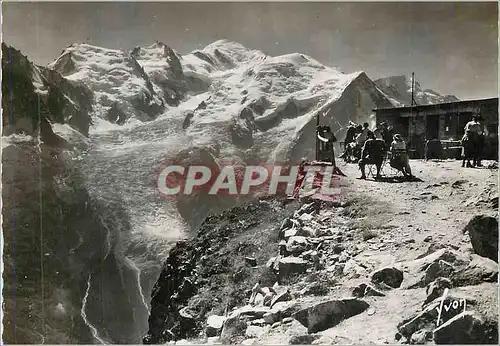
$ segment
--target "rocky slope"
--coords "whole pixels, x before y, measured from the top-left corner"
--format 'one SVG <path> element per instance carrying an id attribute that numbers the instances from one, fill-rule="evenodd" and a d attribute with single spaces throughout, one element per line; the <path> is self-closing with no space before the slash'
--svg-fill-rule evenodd
<path id="1" fill-rule="evenodd" d="M 254 344 L 336 344 L 364 343 L 415 344 L 469 343 L 496 344 L 498 340 L 498 249 L 496 240 L 498 236 L 496 170 L 483 169 L 479 174 L 481 179 L 476 184 L 473 172 L 456 169 L 445 174 L 441 173 L 460 163 L 448 162 L 443 164 L 422 163 L 414 167 L 420 178 L 413 182 L 386 184 L 374 187 L 373 181 L 358 181 L 352 178 L 342 201 L 333 204 L 263 201 L 232 209 L 207 219 L 193 240 L 178 243 L 171 252 L 153 292 L 152 313 L 149 320 L 150 329 L 144 343 L 199 344 L 235 343 Z M 350 175 L 357 169 L 350 165 L 341 168 Z M 441 309 L 441 298 L 447 292 Z"/>
<path id="2" fill-rule="evenodd" d="M 51 122 L 68 121 L 79 127 L 82 132 L 87 132 L 90 124 L 88 113 L 75 103 L 67 101 L 65 91 L 82 98 L 88 97 L 84 90 L 62 82 L 50 71 L 42 70 L 31 64 L 19 51 L 2 44 L 3 135 L 2 142 L 2 177 L 4 256 L 4 340 L 15 343 L 71 342 L 75 340 L 69 331 L 83 328 L 77 320 L 80 313 L 79 291 L 85 291 L 85 280 L 81 275 L 87 272 L 87 262 L 100 257 L 101 247 L 88 247 L 95 241 L 102 242 L 94 210 L 88 206 L 89 196 L 78 185 L 78 175 L 67 162 L 69 156 L 63 151 L 67 143 L 52 131 Z M 81 220 L 88 220 L 85 225 Z"/>

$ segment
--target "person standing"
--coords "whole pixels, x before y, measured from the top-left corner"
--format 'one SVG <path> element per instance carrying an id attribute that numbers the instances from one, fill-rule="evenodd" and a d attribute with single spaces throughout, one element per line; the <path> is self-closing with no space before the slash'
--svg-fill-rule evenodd
<path id="1" fill-rule="evenodd" d="M 386 144 L 386 147 L 390 147 L 390 146 L 392 142 L 394 133 L 392 125 L 391 126 L 390 124 L 385 126 L 385 130 L 383 133 L 383 138 Z"/>
<path id="2" fill-rule="evenodd" d="M 327 157 L 334 166 L 335 163 L 333 143 L 337 141 L 337 140 L 330 127 L 328 126 L 323 126 L 318 129 L 317 137 L 320 141 L 320 153 L 323 157 Z"/>
<path id="3" fill-rule="evenodd" d="M 472 166 L 482 167 L 481 160 L 484 142 L 484 137 L 482 125 L 480 121 L 482 120 L 480 115 L 474 115 L 472 120 L 467 123 L 464 129 L 467 139 L 472 143 L 470 143 L 472 151 L 473 161 Z"/>
<path id="4" fill-rule="evenodd" d="M 338 157 L 343 158 L 344 158 L 345 163 L 349 161 L 349 157 L 351 152 L 351 145 L 349 144 L 353 143 L 356 135 L 356 124 L 352 122 L 350 122 L 346 132 L 346 135 L 344 141 L 344 149 L 343 153 Z"/>

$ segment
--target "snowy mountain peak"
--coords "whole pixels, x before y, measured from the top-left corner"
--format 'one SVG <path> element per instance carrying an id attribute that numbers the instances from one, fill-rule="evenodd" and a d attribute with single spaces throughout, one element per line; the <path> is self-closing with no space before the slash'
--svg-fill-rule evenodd
<path id="1" fill-rule="evenodd" d="M 258 50 L 254 50 L 247 48 L 240 43 L 224 39 L 215 42 L 206 46 L 201 52 L 211 57 L 220 66 L 227 68 L 233 68 L 244 63 L 248 63 L 253 60 L 263 60 L 267 55 Z"/>
<path id="2" fill-rule="evenodd" d="M 412 80 L 403 75 L 393 76 L 378 79 L 374 81 L 377 86 L 391 101 L 395 107 L 411 105 Z M 435 91 L 428 89 L 422 89 L 419 82 L 415 80 L 414 97 L 418 105 L 443 103 L 457 101 L 460 100 L 452 95 L 443 96 Z"/>
<path id="3" fill-rule="evenodd" d="M 56 71 L 70 81 L 83 83 L 94 93 L 96 101 L 94 118 L 102 118 L 114 122 L 123 123 L 133 116 L 145 120 L 153 118 L 164 110 L 164 104 L 141 65 L 128 53 L 121 50 L 109 49 L 86 44 L 74 44 L 64 50 L 61 56 L 47 67 Z"/>

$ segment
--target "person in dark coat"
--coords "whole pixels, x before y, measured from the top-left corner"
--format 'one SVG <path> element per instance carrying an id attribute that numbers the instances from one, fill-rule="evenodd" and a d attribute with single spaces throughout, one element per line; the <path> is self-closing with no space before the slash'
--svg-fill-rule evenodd
<path id="1" fill-rule="evenodd" d="M 377 170 L 376 179 L 380 179 L 380 171 L 384 160 L 386 149 L 385 142 L 381 139 L 376 139 L 372 131 L 370 131 L 367 136 L 367 139 L 364 144 L 361 153 L 361 158 L 359 162 L 359 167 L 361 171 L 361 175 L 360 179 L 366 179 L 365 168 L 366 164 L 374 164 Z"/>
<path id="2" fill-rule="evenodd" d="M 355 137 L 357 133 L 356 124 L 352 122 L 350 122 L 350 124 L 347 130 L 344 142 L 344 151 L 339 157 L 344 159 L 344 161 L 348 163 L 351 150 L 350 151 L 351 147 L 350 144 L 354 142 Z"/>
<path id="3" fill-rule="evenodd" d="M 337 141 L 336 137 L 331 130 L 329 126 L 318 126 L 317 137 L 320 141 L 320 155 L 328 159 L 330 163 L 335 164 L 333 143 Z"/>

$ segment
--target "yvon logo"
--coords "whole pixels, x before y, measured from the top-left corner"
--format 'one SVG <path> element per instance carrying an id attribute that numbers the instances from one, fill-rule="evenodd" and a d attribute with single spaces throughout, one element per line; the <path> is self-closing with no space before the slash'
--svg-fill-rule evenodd
<path id="1" fill-rule="evenodd" d="M 466 299 L 464 298 L 448 300 L 448 303 L 445 302 L 448 294 L 448 288 L 445 288 L 440 304 L 436 309 L 438 313 L 437 321 L 436 326 L 439 327 L 442 319 L 443 308 L 445 312 L 455 311 L 457 315 L 462 312 L 466 312 Z"/>

